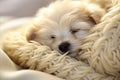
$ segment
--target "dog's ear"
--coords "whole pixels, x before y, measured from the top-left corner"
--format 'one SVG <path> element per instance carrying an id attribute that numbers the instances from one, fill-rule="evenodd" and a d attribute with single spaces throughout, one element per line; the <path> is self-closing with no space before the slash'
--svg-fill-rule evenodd
<path id="1" fill-rule="evenodd" d="M 36 33 L 36 29 L 34 25 L 33 24 L 26 26 L 28 27 L 26 31 L 26 37 L 27 41 L 34 40 L 36 36 L 35 31 Z"/>
<path id="2" fill-rule="evenodd" d="M 105 10 L 101 8 L 97 5 L 94 4 L 90 4 L 88 7 L 89 15 L 89 19 L 90 17 L 93 22 L 94 20 L 94 23 L 97 23 L 95 24 L 99 23 L 102 17 L 105 13 Z"/>

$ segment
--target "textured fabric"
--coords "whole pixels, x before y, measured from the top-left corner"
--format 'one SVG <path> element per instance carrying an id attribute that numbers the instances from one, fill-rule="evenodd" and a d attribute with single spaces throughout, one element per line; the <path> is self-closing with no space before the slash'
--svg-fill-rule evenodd
<path id="1" fill-rule="evenodd" d="M 82 47 L 83 51 L 83 52 L 80 53 L 80 59 L 82 59 L 87 60 L 90 65 L 98 72 L 103 74 L 107 74 L 115 76 L 118 75 L 119 77 L 120 73 L 120 40 L 119 42 L 120 34 L 120 13 L 119 15 L 120 11 L 120 4 L 118 4 L 111 8 L 111 11 L 108 12 L 102 19 L 101 23 L 96 26 L 96 27 L 92 29 L 91 34 L 87 37 L 86 38 L 85 42 Z"/>
<path id="2" fill-rule="evenodd" d="M 17 70 L 19 69 L 10 59 L 0 48 L 0 80 L 64 80 L 59 78 L 58 78 L 54 76 L 52 76 L 50 75 L 39 71 L 38 73 L 38 71 L 28 70 Z"/>
<path id="3" fill-rule="evenodd" d="M 55 75 L 58 77 L 69 80 L 120 80 L 120 54 L 119 43 L 120 18 L 120 13 L 119 15 L 120 9 L 120 3 L 116 1 L 115 3 L 114 1 L 114 8 L 113 6 L 107 14 L 103 17 L 100 24 L 96 25 L 96 27 L 91 30 L 91 34 L 88 36 L 87 36 L 85 41 L 82 47 L 81 46 L 82 50 L 79 54 L 79 60 L 77 60 L 68 56 L 59 54 L 57 51 L 51 50 L 48 46 L 42 45 L 36 42 L 28 42 L 24 34 L 26 32 L 23 30 L 14 30 L 10 32 L 6 33 L 6 35 L 4 35 L 3 49 L 14 62 L 23 68 L 26 68 L 41 71 L 54 75 Z M 20 27 L 19 24 L 18 27 Z"/>

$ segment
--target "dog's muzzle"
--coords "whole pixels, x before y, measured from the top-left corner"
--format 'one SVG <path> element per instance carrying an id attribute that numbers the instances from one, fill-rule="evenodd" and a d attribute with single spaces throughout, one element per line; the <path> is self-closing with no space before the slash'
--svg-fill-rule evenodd
<path id="1" fill-rule="evenodd" d="M 63 54 L 69 51 L 71 46 L 72 45 L 68 42 L 63 42 L 58 46 L 59 50 L 63 53 L 60 54 Z"/>

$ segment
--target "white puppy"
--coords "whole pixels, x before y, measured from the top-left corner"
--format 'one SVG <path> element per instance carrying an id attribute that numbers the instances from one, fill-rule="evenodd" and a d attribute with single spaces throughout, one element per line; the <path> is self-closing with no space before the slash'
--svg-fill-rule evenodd
<path id="1" fill-rule="evenodd" d="M 68 52 L 70 55 L 75 56 L 75 52 L 76 53 L 80 50 L 79 48 L 81 45 L 85 37 L 89 34 L 89 30 L 97 23 L 99 22 L 101 17 L 102 17 L 105 12 L 105 11 L 98 6 L 94 4 L 90 4 L 86 2 L 75 0 L 72 1 L 68 0 L 64 1 L 60 0 L 62 1 L 57 1 L 49 5 L 48 7 L 40 9 L 34 22 L 32 27 L 29 27 L 29 30 L 27 34 L 27 39 L 29 40 L 33 40 L 37 41 L 42 44 L 45 45 L 49 46 L 50 48 L 58 51 L 62 54 Z"/>

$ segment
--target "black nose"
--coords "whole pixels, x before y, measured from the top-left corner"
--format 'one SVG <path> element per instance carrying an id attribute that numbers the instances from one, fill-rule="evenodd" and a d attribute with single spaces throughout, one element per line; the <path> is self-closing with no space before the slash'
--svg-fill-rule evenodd
<path id="1" fill-rule="evenodd" d="M 60 51 L 65 53 L 65 52 L 69 51 L 70 47 L 70 43 L 68 42 L 64 42 L 59 45 L 59 49 Z"/>

